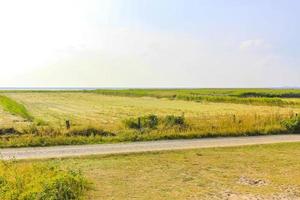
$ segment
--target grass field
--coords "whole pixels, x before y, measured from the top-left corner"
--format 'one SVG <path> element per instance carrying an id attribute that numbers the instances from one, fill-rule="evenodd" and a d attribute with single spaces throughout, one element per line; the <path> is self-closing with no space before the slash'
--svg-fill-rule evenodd
<path id="1" fill-rule="evenodd" d="M 299 101 L 289 101 L 290 98 L 300 98 L 300 89 L 224 89 L 220 88 L 218 89 L 136 89 L 114 90 L 96 90 L 95 92 L 100 94 L 120 96 L 137 96 L 135 97 L 147 96 L 159 98 L 177 99 L 184 100 L 200 102 L 216 102 L 235 103 L 240 104 L 263 105 L 279 106 L 290 105 L 299 105 L 300 103 Z"/>
<path id="2" fill-rule="evenodd" d="M 192 95 L 190 90 L 160 90 L 140 91 L 128 94 L 127 91 L 101 91 L 37 91 L 15 92 L 11 91 L 1 92 L 0 115 L 0 147 L 40 146 L 70 144 L 82 144 L 148 140 L 249 135 L 299 133 L 300 127 L 300 103 L 297 91 L 262 91 L 258 94 L 250 90 L 243 92 L 239 90 L 194 90 Z M 243 147 L 201 149 L 193 150 L 121 155 L 99 156 L 47 160 L 4 162 L 0 164 L 0 199 L 32 199 L 40 194 L 51 195 L 57 199 L 59 194 L 79 197 L 85 195 L 84 199 L 229 199 L 300 199 L 300 177 L 299 170 L 300 143 L 285 144 L 263 145 Z M 65 120 L 71 120 L 71 129 L 66 128 Z M 90 190 L 86 192 L 89 187 L 92 182 Z"/>
<path id="3" fill-rule="evenodd" d="M 272 199 L 296 199 L 300 198 L 300 164 L 299 160 L 300 154 L 300 143 L 264 145 L 241 147 L 200 149 L 194 150 L 121 155 L 101 156 L 94 156 L 78 158 L 71 158 L 58 160 L 38 161 L 30 161 L 36 164 L 58 165 L 64 168 L 80 169 L 85 176 L 93 183 L 92 189 L 87 194 L 86 199 L 190 199 Z M 21 165 L 29 161 L 21 161 L 17 163 Z"/>
<path id="4" fill-rule="evenodd" d="M 1 98 L 10 103 L 0 104 L 0 131 L 1 135 L 0 146 L 4 147 L 11 146 L 33 146 L 67 144 L 77 144 L 111 142 L 166 139 L 210 137 L 288 133 L 287 127 L 282 122 L 295 116 L 300 112 L 299 90 L 255 90 L 204 89 L 200 90 L 107 90 L 85 91 L 50 91 L 7 91 L 1 93 Z M 149 116 L 153 115 L 159 120 L 157 127 L 140 129 L 128 128 L 124 121 L 130 121 L 137 123 L 139 117 Z M 194 94 L 212 98 L 219 97 L 243 99 L 256 99 L 244 103 L 232 101 L 198 101 L 191 99 L 170 97 L 184 95 L 191 98 Z M 167 126 L 162 122 L 169 116 L 184 116 L 184 126 L 178 125 Z M 66 119 L 71 121 L 71 129 L 67 130 L 65 126 Z M 278 105 L 276 99 L 274 104 L 270 104 L 275 98 L 287 103 Z M 292 121 L 292 125 L 297 127 L 300 123 Z M 257 104 L 258 101 L 264 102 L 267 97 L 267 103 Z"/>

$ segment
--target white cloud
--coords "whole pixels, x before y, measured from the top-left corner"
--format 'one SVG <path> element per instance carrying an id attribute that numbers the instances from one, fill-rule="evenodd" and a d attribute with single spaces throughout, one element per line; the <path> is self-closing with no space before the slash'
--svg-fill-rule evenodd
<path id="1" fill-rule="evenodd" d="M 272 47 L 264 40 L 262 39 L 249 39 L 251 40 L 246 40 L 241 42 L 240 45 L 240 49 L 244 50 L 249 49 L 263 49 Z"/>

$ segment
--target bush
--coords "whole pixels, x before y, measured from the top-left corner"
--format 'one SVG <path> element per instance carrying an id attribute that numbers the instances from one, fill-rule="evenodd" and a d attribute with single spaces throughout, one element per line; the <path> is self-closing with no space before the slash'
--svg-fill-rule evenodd
<path id="1" fill-rule="evenodd" d="M 157 127 L 159 120 L 157 116 L 155 115 L 147 115 L 149 116 L 142 117 L 141 120 L 141 126 L 143 127 L 152 129 Z"/>
<path id="2" fill-rule="evenodd" d="M 282 121 L 282 125 L 285 126 L 285 127 L 289 132 L 294 133 L 299 132 L 300 130 L 300 117 L 298 116 L 294 116 L 296 117 L 293 117 L 289 119 Z"/>
<path id="3" fill-rule="evenodd" d="M 147 115 L 149 116 L 145 116 L 137 118 L 131 118 L 124 121 L 124 123 L 127 128 L 134 129 L 156 129 L 159 124 L 161 124 L 166 127 L 171 127 L 178 126 L 182 127 L 186 125 L 184 116 L 178 116 L 170 115 L 166 116 L 163 120 L 159 119 L 156 115 Z"/>
<path id="4" fill-rule="evenodd" d="M 53 165 L 37 163 L 36 164 L 26 163 L 19 164 L 15 162 L 1 162 L 0 167 L 0 199 L 3 200 L 50 200 L 76 200 L 81 198 L 84 193 L 88 188 L 88 184 L 86 179 L 82 175 L 80 172 L 69 170 L 63 170 L 52 164 Z"/>
<path id="5" fill-rule="evenodd" d="M 177 126 L 184 126 L 185 124 L 185 120 L 184 116 L 179 116 L 169 115 L 165 117 L 164 122 L 165 126 L 170 126 L 168 127 Z"/>
<path id="6" fill-rule="evenodd" d="M 126 127 L 132 129 L 143 129 L 147 128 L 149 129 L 153 129 L 157 127 L 159 123 L 159 120 L 157 116 L 155 115 L 148 115 L 146 116 L 145 116 L 137 118 L 131 118 L 124 121 L 125 128 Z"/>
<path id="7" fill-rule="evenodd" d="M 138 119 L 132 118 L 124 120 L 124 124 L 126 128 L 135 129 L 140 129 L 139 122 L 138 124 Z"/>
<path id="8" fill-rule="evenodd" d="M 1 129 L 0 130 L 0 135 L 8 135 L 19 134 L 19 130 L 18 132 L 16 129 L 12 128 L 3 128 Z"/>
<path id="9" fill-rule="evenodd" d="M 67 133 L 68 136 L 88 136 L 86 137 L 91 136 L 115 136 L 115 134 L 107 131 L 102 130 L 102 129 L 91 128 L 88 128 L 84 129 L 76 129 L 72 130 Z"/>

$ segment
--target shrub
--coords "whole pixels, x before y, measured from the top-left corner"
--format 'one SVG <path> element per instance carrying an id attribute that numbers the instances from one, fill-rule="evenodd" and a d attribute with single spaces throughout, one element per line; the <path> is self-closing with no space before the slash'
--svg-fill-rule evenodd
<path id="1" fill-rule="evenodd" d="M 0 135 L 8 135 L 19 134 L 19 130 L 18 132 L 16 129 L 12 128 L 3 128 L 1 129 L 0 130 Z"/>
<path id="2" fill-rule="evenodd" d="M 125 128 L 126 127 L 132 129 L 146 129 L 144 128 L 152 129 L 156 128 L 158 126 L 159 120 L 157 116 L 155 115 L 146 115 L 148 116 L 144 116 L 137 118 L 131 118 L 124 121 Z"/>
<path id="3" fill-rule="evenodd" d="M 143 127 L 152 129 L 157 127 L 159 121 L 157 116 L 155 115 L 147 115 L 149 116 L 145 116 L 141 118 L 141 126 Z"/>
<path id="4" fill-rule="evenodd" d="M 115 136 L 115 134 L 107 131 L 102 130 L 102 129 L 91 128 L 87 128 L 85 129 L 76 129 L 72 130 L 67 133 L 68 136 Z"/>
<path id="5" fill-rule="evenodd" d="M 138 119 L 132 118 L 124 120 L 124 124 L 126 128 L 135 129 L 140 129 L 139 122 L 138 124 Z"/>
<path id="6" fill-rule="evenodd" d="M 184 116 L 179 116 L 169 115 L 165 117 L 164 122 L 165 126 L 170 126 L 168 127 L 177 126 L 184 126 L 185 124 L 185 120 Z"/>
<path id="7" fill-rule="evenodd" d="M 299 132 L 300 130 L 300 117 L 298 116 L 294 116 L 296 117 L 293 117 L 289 119 L 282 121 L 282 125 L 285 126 L 285 127 L 289 132 L 294 133 Z"/>
<path id="8" fill-rule="evenodd" d="M 81 173 L 77 171 L 67 170 L 63 170 L 56 166 L 52 164 L 47 164 L 35 163 L 37 164 L 25 163 L 19 164 L 15 162 L 1 162 L 0 167 L 0 199 L 5 200 L 12 200 L 10 199 L 19 200 L 76 200 L 81 198 L 84 193 L 88 188 L 88 184 L 87 180 L 83 177 Z"/>
<path id="9" fill-rule="evenodd" d="M 165 118 L 161 120 L 155 115 L 147 115 L 149 116 L 145 116 L 137 118 L 131 118 L 124 121 L 124 123 L 127 128 L 134 129 L 156 129 L 159 124 L 161 124 L 166 127 L 171 127 L 178 126 L 182 127 L 186 125 L 184 116 L 179 116 L 169 115 L 165 117 Z"/>

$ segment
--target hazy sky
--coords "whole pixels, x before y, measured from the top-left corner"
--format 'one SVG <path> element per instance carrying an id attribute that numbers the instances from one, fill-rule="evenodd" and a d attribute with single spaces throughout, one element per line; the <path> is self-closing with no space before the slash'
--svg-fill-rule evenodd
<path id="1" fill-rule="evenodd" d="M 0 0 L 0 87 L 32 86 L 36 87 L 40 86 L 65 87 L 75 86 L 88 87 L 260 87 L 283 86 L 300 86 L 300 1 L 296 0 L 50 0 Z"/>

